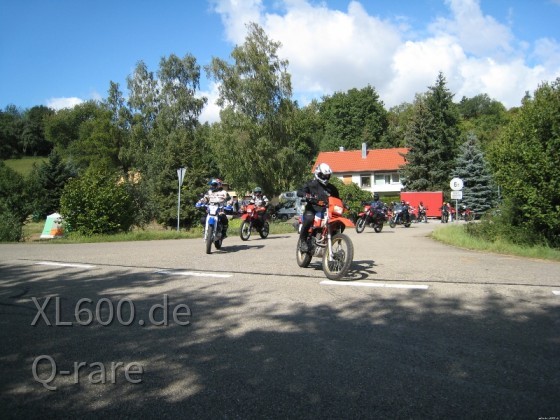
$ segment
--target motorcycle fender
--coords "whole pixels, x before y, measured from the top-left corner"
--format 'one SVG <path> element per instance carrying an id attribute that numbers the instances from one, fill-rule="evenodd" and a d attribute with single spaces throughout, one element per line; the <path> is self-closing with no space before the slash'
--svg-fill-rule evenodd
<path id="1" fill-rule="evenodd" d="M 242 220 L 246 220 L 250 218 L 249 214 L 246 214 L 246 213 L 242 215 L 241 218 Z"/>
<path id="2" fill-rule="evenodd" d="M 208 219 L 208 225 L 215 225 L 216 223 L 216 219 L 213 217 L 212 217 Z"/>
<path id="3" fill-rule="evenodd" d="M 359 216 L 360 218 L 364 216 L 365 214 L 365 212 L 361 212 L 358 214 L 358 218 Z"/>
<path id="4" fill-rule="evenodd" d="M 340 223 L 347 227 L 355 227 L 355 224 L 350 220 L 343 217 L 339 218 L 337 218 L 332 222 L 336 223 Z"/>

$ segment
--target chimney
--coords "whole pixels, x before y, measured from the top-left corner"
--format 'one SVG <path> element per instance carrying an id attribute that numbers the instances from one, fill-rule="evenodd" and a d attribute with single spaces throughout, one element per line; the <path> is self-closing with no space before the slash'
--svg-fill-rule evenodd
<path id="1" fill-rule="evenodd" d="M 362 143 L 362 159 L 365 159 L 367 156 L 367 145 L 366 143 Z"/>
<path id="2" fill-rule="evenodd" d="M 343 146 L 340 146 L 339 149 L 340 152 L 343 152 L 345 150 Z"/>

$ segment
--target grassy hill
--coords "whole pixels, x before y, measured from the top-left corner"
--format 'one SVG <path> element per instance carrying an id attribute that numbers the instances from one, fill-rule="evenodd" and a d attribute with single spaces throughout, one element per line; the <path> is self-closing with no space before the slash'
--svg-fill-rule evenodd
<path id="1" fill-rule="evenodd" d="M 8 159 L 4 161 L 6 165 L 22 175 L 27 176 L 31 171 L 34 163 L 38 165 L 42 162 L 48 161 L 48 157 L 25 157 L 20 159 Z"/>

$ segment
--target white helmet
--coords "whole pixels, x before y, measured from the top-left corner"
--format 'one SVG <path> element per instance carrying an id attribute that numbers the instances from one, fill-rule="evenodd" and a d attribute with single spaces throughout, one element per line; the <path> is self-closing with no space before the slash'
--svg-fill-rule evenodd
<path id="1" fill-rule="evenodd" d="M 314 173 L 315 177 L 318 181 L 324 185 L 327 185 L 329 181 L 332 171 L 329 165 L 325 163 L 320 163 L 316 168 Z"/>

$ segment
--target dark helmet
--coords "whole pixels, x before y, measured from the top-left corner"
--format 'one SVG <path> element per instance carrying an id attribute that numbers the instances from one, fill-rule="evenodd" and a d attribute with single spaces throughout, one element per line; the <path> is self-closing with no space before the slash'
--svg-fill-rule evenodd
<path id="1" fill-rule="evenodd" d="M 373 197 L 375 201 L 379 200 L 379 195 L 376 191 L 376 193 L 374 193 Z"/>
<path id="2" fill-rule="evenodd" d="M 329 165 L 325 163 L 320 163 L 316 168 L 314 172 L 315 177 L 321 184 L 326 185 L 328 184 L 332 171 Z"/>

